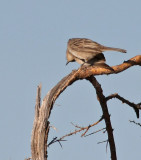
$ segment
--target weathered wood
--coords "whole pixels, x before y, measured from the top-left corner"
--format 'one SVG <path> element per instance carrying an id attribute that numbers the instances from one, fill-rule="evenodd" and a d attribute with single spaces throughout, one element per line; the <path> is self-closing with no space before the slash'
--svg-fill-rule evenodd
<path id="1" fill-rule="evenodd" d="M 92 77 L 87 78 L 91 83 L 95 89 L 96 91 L 97 96 L 103 112 L 103 117 L 105 121 L 107 133 L 108 135 L 108 140 L 110 148 L 111 154 L 111 159 L 113 160 L 117 160 L 116 149 L 114 138 L 113 134 L 113 130 L 110 118 L 110 115 L 108 109 L 106 98 L 103 93 L 103 91 L 100 84 L 98 82 L 95 77 L 91 76 Z"/>
<path id="2" fill-rule="evenodd" d="M 115 74 L 123 71 L 132 66 L 137 65 L 141 65 L 141 55 L 137 55 L 139 56 L 134 57 L 120 65 L 111 67 L 113 68 L 115 72 L 112 71 L 108 69 L 104 68 L 97 67 L 93 66 L 87 67 L 81 67 L 77 70 L 72 71 L 72 72 L 61 80 L 55 87 L 51 89 L 45 97 L 42 102 L 42 104 L 40 104 L 41 94 L 41 85 L 38 86 L 37 91 L 36 103 L 35 110 L 35 117 L 32 131 L 31 144 L 31 148 L 32 160 L 47 160 L 47 142 L 49 130 L 49 122 L 48 120 L 50 116 L 51 112 L 52 109 L 55 101 L 62 92 L 70 85 L 76 81 L 79 80 L 85 79 L 93 75 L 113 74 Z"/>
<path id="3" fill-rule="evenodd" d="M 37 89 L 37 93 L 35 109 L 35 115 L 33 127 L 32 131 L 31 144 L 31 148 L 32 160 L 47 160 L 47 142 L 49 129 L 49 125 L 48 116 L 50 116 L 46 114 L 48 113 L 47 110 L 46 101 L 43 101 L 41 106 L 40 107 L 41 91 L 41 85 L 39 85 Z"/>

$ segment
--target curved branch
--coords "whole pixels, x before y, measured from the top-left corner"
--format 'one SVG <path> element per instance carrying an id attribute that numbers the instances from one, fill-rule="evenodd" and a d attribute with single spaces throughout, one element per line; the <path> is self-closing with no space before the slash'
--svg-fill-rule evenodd
<path id="1" fill-rule="evenodd" d="M 106 96 L 106 101 L 111 100 L 109 99 L 115 98 L 119 99 L 119 100 L 123 102 L 121 103 L 126 103 L 127 104 L 134 109 L 134 110 L 136 114 L 137 118 L 139 118 L 139 109 L 141 109 L 141 104 L 140 103 L 136 104 L 135 104 L 131 102 L 130 102 L 116 93 L 111 95 L 107 97 Z"/>
<path id="2" fill-rule="evenodd" d="M 45 141 L 46 141 L 48 137 L 49 127 L 49 122 L 48 120 L 50 116 L 51 111 L 55 101 L 60 94 L 70 85 L 76 81 L 78 80 L 85 79 L 93 75 L 113 74 L 115 73 L 115 74 L 123 71 L 127 69 L 132 66 L 137 65 L 141 65 L 141 55 L 138 55 L 123 63 L 119 65 L 111 67 L 113 68 L 115 72 L 112 71 L 106 68 L 101 68 L 97 66 L 93 66 L 85 67 L 83 66 L 81 67 L 77 70 L 72 71 L 70 74 L 65 77 L 54 87 L 50 90 L 43 100 L 41 106 L 40 105 L 39 98 L 37 98 L 36 106 L 38 106 L 35 111 L 36 113 L 36 118 L 38 118 L 34 120 L 34 124 L 32 132 L 32 140 L 34 141 L 31 146 L 32 158 L 34 160 L 47 160 L 46 150 L 47 149 L 43 148 L 44 152 L 40 151 L 40 155 L 34 150 L 35 145 L 37 144 L 39 149 L 42 150 L 42 147 L 46 147 L 46 145 Z M 35 134 L 35 130 L 37 130 L 40 135 L 41 136 L 39 136 Z M 40 91 L 37 95 L 37 97 L 40 97 Z M 37 139 L 38 140 L 34 139 L 35 136 Z M 38 158 L 35 157 L 37 156 Z"/>
<path id="3" fill-rule="evenodd" d="M 73 70 L 70 74 L 65 77 L 52 89 L 50 91 L 48 94 L 43 100 L 48 99 L 48 104 L 51 112 L 51 110 L 53 105 L 58 96 L 70 85 L 77 80 L 85 79 L 86 78 L 91 76 L 92 75 L 96 75 L 111 74 L 115 74 L 123 71 L 135 65 L 141 65 L 141 55 L 138 55 L 119 65 L 113 66 L 112 68 L 116 71 L 114 72 L 110 70 L 105 68 L 104 68 L 92 66 L 88 67 L 81 67 L 77 70 Z"/>

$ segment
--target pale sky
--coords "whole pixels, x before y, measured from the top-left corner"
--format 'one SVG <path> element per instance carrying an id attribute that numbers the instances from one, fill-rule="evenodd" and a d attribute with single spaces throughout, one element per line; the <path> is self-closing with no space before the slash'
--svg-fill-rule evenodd
<path id="1" fill-rule="evenodd" d="M 22 1 L 16 0 L 5 0 L 0 2 L 0 74 L 1 72 L 0 85 L 1 90 L 0 94 L 1 100 L 0 125 L 1 130 L 0 135 L 0 160 L 20 160 L 31 156 L 30 149 L 30 143 L 31 133 L 34 117 L 34 110 L 37 85 L 42 82 L 42 98 L 46 95 L 49 90 L 53 87 L 65 76 L 75 69 L 78 69 L 79 65 L 73 62 L 66 67 L 66 49 L 68 38 L 88 38 L 107 46 L 123 48 L 127 50 L 127 54 L 115 52 L 104 52 L 108 65 L 117 65 L 137 55 L 141 54 L 141 0 L 130 1 L 126 0 L 70 0 L 44 0 L 40 1 L 34 0 L 26 0 Z M 90 83 L 85 80 L 78 81 L 66 89 L 57 100 L 52 111 L 50 119 L 50 123 L 57 128 L 57 132 L 51 129 L 49 137 L 49 142 L 54 137 L 60 137 L 74 130 L 72 123 L 82 126 L 86 126 L 95 122 L 101 117 L 102 113 L 96 97 L 95 91 Z M 131 120 L 141 123 L 141 118 L 137 119 L 133 109 L 118 100 L 114 99 L 108 102 L 109 111 L 111 115 L 111 120 L 114 130 L 114 134 L 117 152 L 117 156 L 119 160 L 137 160 L 141 159 L 140 149 L 141 147 L 141 128 L 129 122 Z M 67 142 L 62 143 L 63 149 L 57 143 L 50 146 L 48 152 L 49 160 L 66 160 L 79 159 L 83 160 L 88 159 L 110 160 L 110 150 L 106 151 L 106 143 L 98 144 L 96 143 L 107 139 L 107 134 L 101 132 L 85 138 L 81 138 L 79 134 L 71 137 L 67 137 Z M 137 103 L 141 102 L 141 67 L 135 66 L 119 74 L 96 76 L 102 86 L 105 97 L 113 93 L 117 93 L 132 102 Z M 89 133 L 105 127 L 104 120 L 102 123 L 92 128 Z"/>

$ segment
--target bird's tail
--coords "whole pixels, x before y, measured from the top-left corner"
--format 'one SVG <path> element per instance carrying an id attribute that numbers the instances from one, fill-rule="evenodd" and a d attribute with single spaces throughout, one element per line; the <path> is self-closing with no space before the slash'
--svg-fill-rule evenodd
<path id="1" fill-rule="evenodd" d="M 103 50 L 101 51 L 116 51 L 124 53 L 128 52 L 124 49 L 117 48 L 107 47 L 103 46 L 101 49 Z"/>

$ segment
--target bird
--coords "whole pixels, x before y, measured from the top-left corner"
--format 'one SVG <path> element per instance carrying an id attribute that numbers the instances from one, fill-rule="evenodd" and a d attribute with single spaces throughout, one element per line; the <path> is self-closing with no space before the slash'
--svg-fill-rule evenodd
<path id="1" fill-rule="evenodd" d="M 96 42 L 92 40 L 85 38 L 73 38 L 68 40 L 66 55 L 67 62 L 66 65 L 70 62 L 76 62 L 82 65 L 88 66 L 92 66 L 92 65 L 96 66 L 97 65 L 106 67 L 110 68 L 109 67 L 106 63 L 105 64 L 106 60 L 103 53 L 105 51 L 116 51 L 124 53 L 128 52 L 124 49 L 109 47 L 107 47 Z"/>

